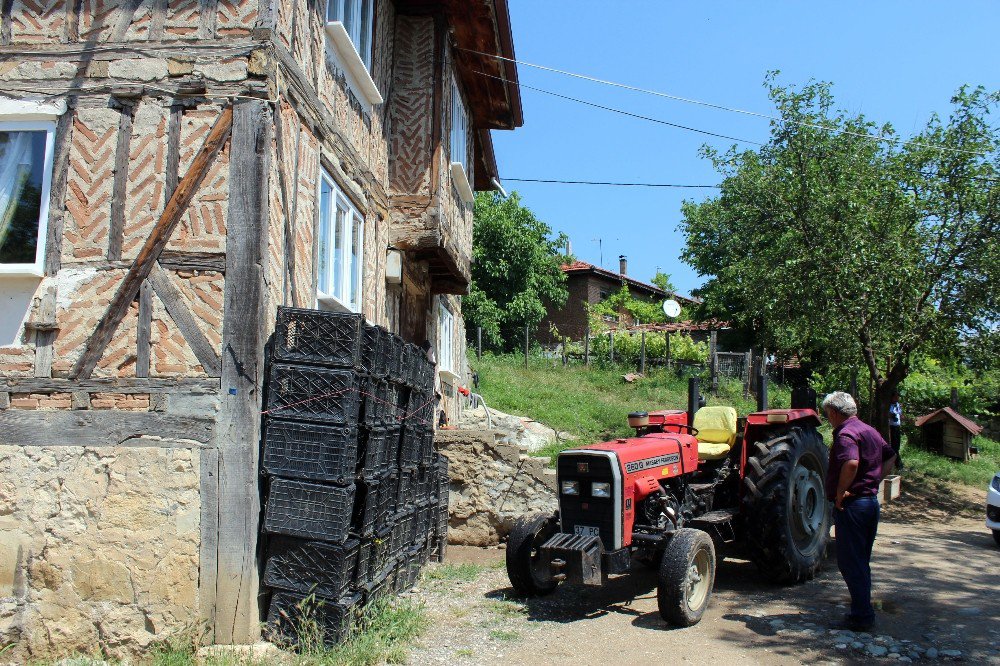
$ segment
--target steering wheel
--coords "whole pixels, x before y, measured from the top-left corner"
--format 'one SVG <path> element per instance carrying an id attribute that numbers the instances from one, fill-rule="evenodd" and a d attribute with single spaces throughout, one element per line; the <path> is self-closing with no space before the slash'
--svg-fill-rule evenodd
<path id="1" fill-rule="evenodd" d="M 686 424 L 669 424 L 678 428 L 686 428 L 689 434 L 696 437 L 698 434 L 698 429 L 690 425 Z"/>

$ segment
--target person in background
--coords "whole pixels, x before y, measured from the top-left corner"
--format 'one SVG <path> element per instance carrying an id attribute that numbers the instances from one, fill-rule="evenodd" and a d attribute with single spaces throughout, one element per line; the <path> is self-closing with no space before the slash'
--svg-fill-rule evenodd
<path id="1" fill-rule="evenodd" d="M 896 455 L 896 467 L 902 470 L 903 464 L 900 456 L 901 436 L 901 427 L 902 413 L 901 406 L 899 402 L 900 396 L 898 391 L 894 391 L 891 397 L 891 403 L 889 407 L 889 422 L 890 444 L 893 451 Z"/>
<path id="2" fill-rule="evenodd" d="M 877 493 L 884 475 L 891 469 L 894 453 L 877 430 L 862 422 L 857 416 L 857 406 L 852 396 L 844 392 L 833 392 L 822 401 L 822 410 L 833 427 L 833 444 L 830 450 L 826 487 L 828 499 L 834 503 L 835 539 L 837 562 L 851 596 L 851 610 L 838 626 L 855 631 L 867 631 L 875 623 L 875 613 L 871 601 L 871 574 L 870 561 L 880 516 L 880 509 Z"/>

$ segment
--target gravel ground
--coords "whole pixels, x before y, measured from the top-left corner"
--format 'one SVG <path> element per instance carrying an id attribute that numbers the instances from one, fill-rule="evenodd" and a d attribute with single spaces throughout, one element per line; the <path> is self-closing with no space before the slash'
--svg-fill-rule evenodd
<path id="1" fill-rule="evenodd" d="M 915 516 L 904 506 L 886 512 L 875 548 L 873 571 L 879 619 L 871 634 L 831 630 L 829 626 L 844 614 L 849 597 L 832 558 L 817 579 L 797 587 L 773 587 L 761 582 L 750 562 L 727 558 L 719 567 L 712 603 L 701 623 L 685 630 L 667 627 L 656 612 L 655 576 L 646 570 L 613 579 L 605 588 L 562 587 L 549 597 L 529 600 L 512 599 L 500 549 L 450 548 L 448 564 L 474 563 L 481 568 L 474 580 L 426 579 L 414 596 L 426 602 L 432 626 L 410 653 L 411 664 L 494 664 L 499 660 L 513 663 L 576 664 L 639 663 L 668 656 L 672 662 L 705 663 L 724 659 L 728 664 L 848 663 L 899 663 L 942 661 L 1000 664 L 1000 553 L 981 521 L 953 516 L 940 509 Z"/>

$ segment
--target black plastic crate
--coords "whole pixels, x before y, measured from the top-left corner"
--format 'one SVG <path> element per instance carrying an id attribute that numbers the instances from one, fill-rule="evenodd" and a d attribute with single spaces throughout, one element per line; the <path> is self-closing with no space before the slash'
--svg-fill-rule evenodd
<path id="1" fill-rule="evenodd" d="M 406 400 L 402 397 L 407 395 L 405 388 L 391 382 L 387 381 L 386 386 L 386 400 L 384 420 L 387 426 L 394 426 L 398 427 L 404 421 L 406 414 Z"/>
<path id="2" fill-rule="evenodd" d="M 431 429 L 420 434 L 421 440 L 420 447 L 422 464 L 428 467 L 435 466 L 437 461 L 436 451 L 434 445 L 434 433 Z"/>
<path id="3" fill-rule="evenodd" d="M 374 542 L 375 537 L 366 539 L 362 539 L 359 545 L 357 558 L 351 585 L 352 589 L 361 589 L 365 585 L 371 581 L 370 570 L 370 564 L 373 551 L 375 547 Z"/>
<path id="4" fill-rule="evenodd" d="M 401 428 L 397 426 L 390 425 L 385 427 L 385 452 L 387 471 L 394 472 L 399 469 L 399 456 L 400 434 Z"/>
<path id="5" fill-rule="evenodd" d="M 383 358 L 385 337 L 380 327 L 364 324 L 362 329 L 360 343 L 360 358 L 359 369 L 374 376 L 385 376 L 385 361 L 379 361 Z"/>
<path id="6" fill-rule="evenodd" d="M 432 393 L 423 391 L 411 390 L 409 395 L 406 413 L 406 419 L 408 427 L 415 424 L 421 429 L 425 431 L 433 428 L 436 399 Z"/>
<path id="7" fill-rule="evenodd" d="M 369 537 L 373 535 L 380 522 L 379 509 L 379 501 L 380 487 L 385 481 L 367 480 L 359 480 L 356 486 L 352 522 L 350 531 L 354 534 L 361 537 Z"/>
<path id="8" fill-rule="evenodd" d="M 388 379 L 393 382 L 400 383 L 402 378 L 402 351 L 404 343 L 400 337 L 395 335 L 390 335 L 387 339 L 383 351 L 387 362 L 386 372 Z"/>
<path id="9" fill-rule="evenodd" d="M 337 426 L 270 418 L 265 425 L 262 467 L 268 473 L 274 476 L 330 482 L 344 485 L 352 482 L 357 461 L 357 432 L 353 427 Z"/>
<path id="10" fill-rule="evenodd" d="M 360 541 L 352 538 L 342 544 L 301 540 L 289 537 L 274 537 L 269 543 L 267 559 L 262 584 L 269 587 L 330 598 L 338 598 L 345 593 L 354 578 Z"/>
<path id="11" fill-rule="evenodd" d="M 417 366 L 417 375 L 413 385 L 415 389 L 426 392 L 432 392 L 434 387 L 435 364 L 424 356 Z"/>
<path id="12" fill-rule="evenodd" d="M 267 638 L 280 645 L 296 644 L 300 641 L 299 633 L 305 626 L 310 634 L 312 625 L 320 632 L 322 641 L 327 645 L 332 646 L 344 640 L 357 619 L 361 609 L 362 594 L 355 594 L 334 599 L 329 599 L 313 595 L 303 595 L 298 593 L 281 591 L 272 594 L 267 616 Z"/>
<path id="13" fill-rule="evenodd" d="M 382 426 L 386 415 L 386 382 L 380 378 L 367 375 L 359 378 L 360 423 L 369 428 Z"/>
<path id="14" fill-rule="evenodd" d="M 371 480 L 383 475 L 388 468 L 387 431 L 380 427 L 369 429 L 362 429 L 359 439 L 359 450 L 357 462 L 357 475 Z"/>
<path id="15" fill-rule="evenodd" d="M 355 491 L 354 485 L 338 487 L 279 478 L 274 478 L 271 484 L 269 496 L 266 502 L 264 531 L 271 533 L 339 543 L 347 540 L 351 521 Z"/>
<path id="16" fill-rule="evenodd" d="M 415 469 L 422 459 L 421 444 L 422 446 L 422 434 L 407 425 L 403 427 L 398 452 L 398 464 L 401 469 Z"/>
<path id="17" fill-rule="evenodd" d="M 267 412 L 272 417 L 320 422 L 338 425 L 357 425 L 359 413 L 359 387 L 357 374 L 352 370 L 290 365 L 276 363 L 271 366 L 267 389 Z"/>
<path id="18" fill-rule="evenodd" d="M 395 472 L 384 477 L 379 484 L 377 501 L 378 503 L 378 515 L 381 522 L 377 527 L 380 527 L 388 522 L 388 517 L 395 509 L 395 500 L 397 480 Z"/>
<path id="19" fill-rule="evenodd" d="M 425 536 L 431 529 L 431 505 L 427 504 L 417 507 L 414 513 L 414 519 L 415 523 L 414 530 L 414 541 L 421 536 Z"/>
<path id="20" fill-rule="evenodd" d="M 361 337 L 363 318 L 362 314 L 330 312 L 316 310 L 279 307 L 273 345 L 273 357 L 275 361 L 301 363 L 337 367 L 354 367 L 360 362 Z"/>
<path id="21" fill-rule="evenodd" d="M 416 487 L 417 483 L 416 474 L 416 470 L 409 470 L 403 469 L 398 474 L 396 488 L 396 500 L 397 508 L 404 508 L 412 506 L 416 500 Z"/>
<path id="22" fill-rule="evenodd" d="M 390 594 L 393 590 L 392 586 L 393 580 L 388 576 L 388 572 L 380 572 L 379 577 L 366 585 L 364 589 L 364 605 L 369 606 L 375 603 Z"/>

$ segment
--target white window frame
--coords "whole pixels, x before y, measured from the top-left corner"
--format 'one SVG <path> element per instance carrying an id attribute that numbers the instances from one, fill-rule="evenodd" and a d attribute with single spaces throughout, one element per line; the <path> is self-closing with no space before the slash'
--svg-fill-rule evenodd
<path id="1" fill-rule="evenodd" d="M 455 375 L 454 346 L 454 315 L 443 302 L 439 304 L 438 321 L 438 350 L 437 359 L 439 372 Z"/>
<path id="2" fill-rule="evenodd" d="M 31 263 L 0 263 L 0 276 L 5 275 L 34 276 L 42 277 L 44 273 L 44 265 L 48 227 L 50 190 L 52 177 L 56 122 L 52 120 L 5 120 L 3 115 L 0 115 L 0 131 L 46 131 L 45 152 L 43 160 L 43 171 L 35 261 Z"/>
<path id="3" fill-rule="evenodd" d="M 316 223 L 315 228 L 317 252 L 316 272 L 317 278 L 316 308 L 341 311 L 360 312 L 363 304 L 365 250 L 364 241 L 365 219 L 359 210 L 347 197 L 325 169 L 321 169 L 321 176 L 318 183 Z M 329 188 L 331 200 L 328 211 L 329 219 L 323 220 L 324 183 Z M 335 274 L 337 266 L 336 255 L 338 251 L 336 245 L 337 225 L 342 223 L 339 274 Z M 355 228 L 357 232 L 356 245 L 358 250 L 356 261 L 352 254 L 352 248 L 355 244 Z M 320 267 L 325 260 L 327 266 L 325 283 Z M 351 289 L 352 279 L 356 280 L 356 290 L 352 299 Z M 325 223 L 328 237 L 322 237 Z"/>
<path id="4" fill-rule="evenodd" d="M 383 99 L 371 75 L 373 58 L 375 0 L 327 0 L 325 29 L 333 53 L 337 62 L 344 71 L 348 84 L 369 111 L 371 106 L 381 104 Z"/>
<path id="5" fill-rule="evenodd" d="M 456 78 L 453 73 L 451 81 L 451 128 L 449 140 L 450 168 L 453 180 L 461 198 L 467 203 L 471 204 L 474 200 L 474 194 L 470 179 L 468 142 L 469 130 L 469 116 Z"/>

